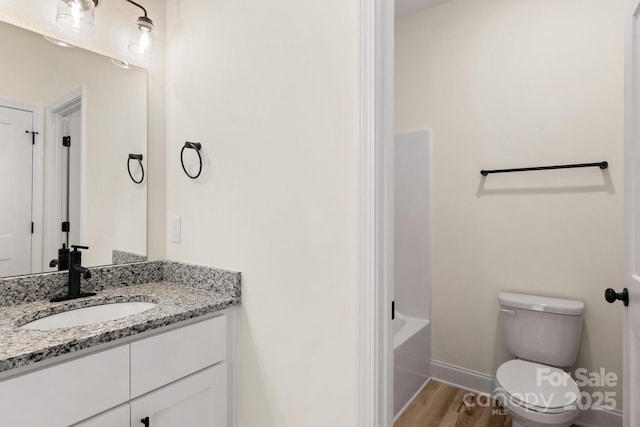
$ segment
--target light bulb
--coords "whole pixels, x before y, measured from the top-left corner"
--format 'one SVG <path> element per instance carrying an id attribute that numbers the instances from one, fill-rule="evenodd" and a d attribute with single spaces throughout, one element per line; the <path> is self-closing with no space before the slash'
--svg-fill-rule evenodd
<path id="1" fill-rule="evenodd" d="M 157 35 L 152 20 L 146 17 L 139 17 L 138 19 L 131 28 L 128 49 L 130 53 L 138 57 L 149 59 L 155 57 L 155 51 Z"/>
<path id="2" fill-rule="evenodd" d="M 94 0 L 58 0 L 56 20 L 62 26 L 75 32 L 84 33 L 94 33 L 94 28 L 95 11 L 96 1 Z"/>

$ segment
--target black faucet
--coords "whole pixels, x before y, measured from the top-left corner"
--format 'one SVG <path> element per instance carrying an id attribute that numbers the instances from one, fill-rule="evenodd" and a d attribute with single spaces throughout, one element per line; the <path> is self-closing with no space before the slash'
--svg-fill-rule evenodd
<path id="1" fill-rule="evenodd" d="M 82 254 L 78 249 L 90 249 L 84 246 L 72 245 L 73 250 L 69 254 L 69 272 L 68 291 L 68 295 L 52 299 L 51 302 L 57 302 L 80 298 L 97 295 L 94 293 L 85 293 L 81 292 L 81 276 L 85 279 L 91 278 L 91 274 L 90 270 L 82 266 L 81 265 L 81 260 Z"/>
<path id="2" fill-rule="evenodd" d="M 49 267 L 53 268 L 56 267 L 58 268 L 58 271 L 65 271 L 69 269 L 70 255 L 70 250 L 67 248 L 65 243 L 62 243 L 62 247 L 58 251 L 58 258 L 50 261 Z"/>

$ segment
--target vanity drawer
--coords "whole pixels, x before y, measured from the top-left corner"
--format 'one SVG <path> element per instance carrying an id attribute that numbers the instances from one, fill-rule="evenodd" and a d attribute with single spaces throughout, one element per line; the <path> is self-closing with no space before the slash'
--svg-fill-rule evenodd
<path id="1" fill-rule="evenodd" d="M 205 368 L 226 359 L 227 325 L 225 315 L 190 325 L 136 342 L 131 343 L 131 398 L 134 398 Z"/>
<path id="2" fill-rule="evenodd" d="M 0 382 L 0 424 L 4 426 L 43 427 L 61 427 L 71 425 L 129 400 L 129 346 L 125 345 L 94 354 Z"/>

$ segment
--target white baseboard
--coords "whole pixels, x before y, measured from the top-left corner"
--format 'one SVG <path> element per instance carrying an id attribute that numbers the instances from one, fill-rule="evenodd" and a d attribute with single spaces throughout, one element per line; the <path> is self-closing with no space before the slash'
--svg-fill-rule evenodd
<path id="1" fill-rule="evenodd" d="M 475 371 L 438 361 L 432 361 L 430 369 L 431 377 L 439 381 L 453 385 L 460 388 L 479 393 L 486 394 L 491 394 L 494 389 L 494 377 Z"/>
<path id="2" fill-rule="evenodd" d="M 425 382 L 419 389 L 411 398 L 399 412 L 395 416 L 393 420 L 394 424 L 417 397 L 423 390 L 428 384 L 431 379 L 432 378 L 428 378 Z"/>
<path id="3" fill-rule="evenodd" d="M 431 378 L 460 388 L 483 394 L 492 394 L 494 387 L 494 377 L 486 374 L 438 361 L 432 361 L 430 370 Z M 594 407 L 594 409 L 582 411 L 576 422 L 577 425 L 584 427 L 622 427 L 623 421 L 622 416 L 622 412 L 618 410 L 611 410 L 598 407 Z"/>
<path id="4" fill-rule="evenodd" d="M 591 410 L 582 411 L 576 422 L 577 425 L 584 427 L 622 427 L 623 424 L 622 411 L 618 410 L 612 410 L 596 407 Z"/>

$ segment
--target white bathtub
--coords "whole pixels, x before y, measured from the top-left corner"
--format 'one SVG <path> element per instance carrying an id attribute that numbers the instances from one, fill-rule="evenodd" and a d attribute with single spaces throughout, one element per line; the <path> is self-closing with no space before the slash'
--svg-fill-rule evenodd
<path id="1" fill-rule="evenodd" d="M 393 321 L 394 335 L 394 418 L 398 417 L 424 385 L 429 377 L 430 355 L 430 324 L 429 320 L 408 317 L 396 311 L 395 317 Z"/>
<path id="2" fill-rule="evenodd" d="M 431 278 L 431 230 L 430 226 L 431 210 L 431 130 L 422 130 L 415 132 L 396 134 L 394 144 L 394 292 L 396 314 L 394 340 L 394 417 L 398 416 L 422 388 L 429 378 L 430 360 L 430 322 Z"/>

